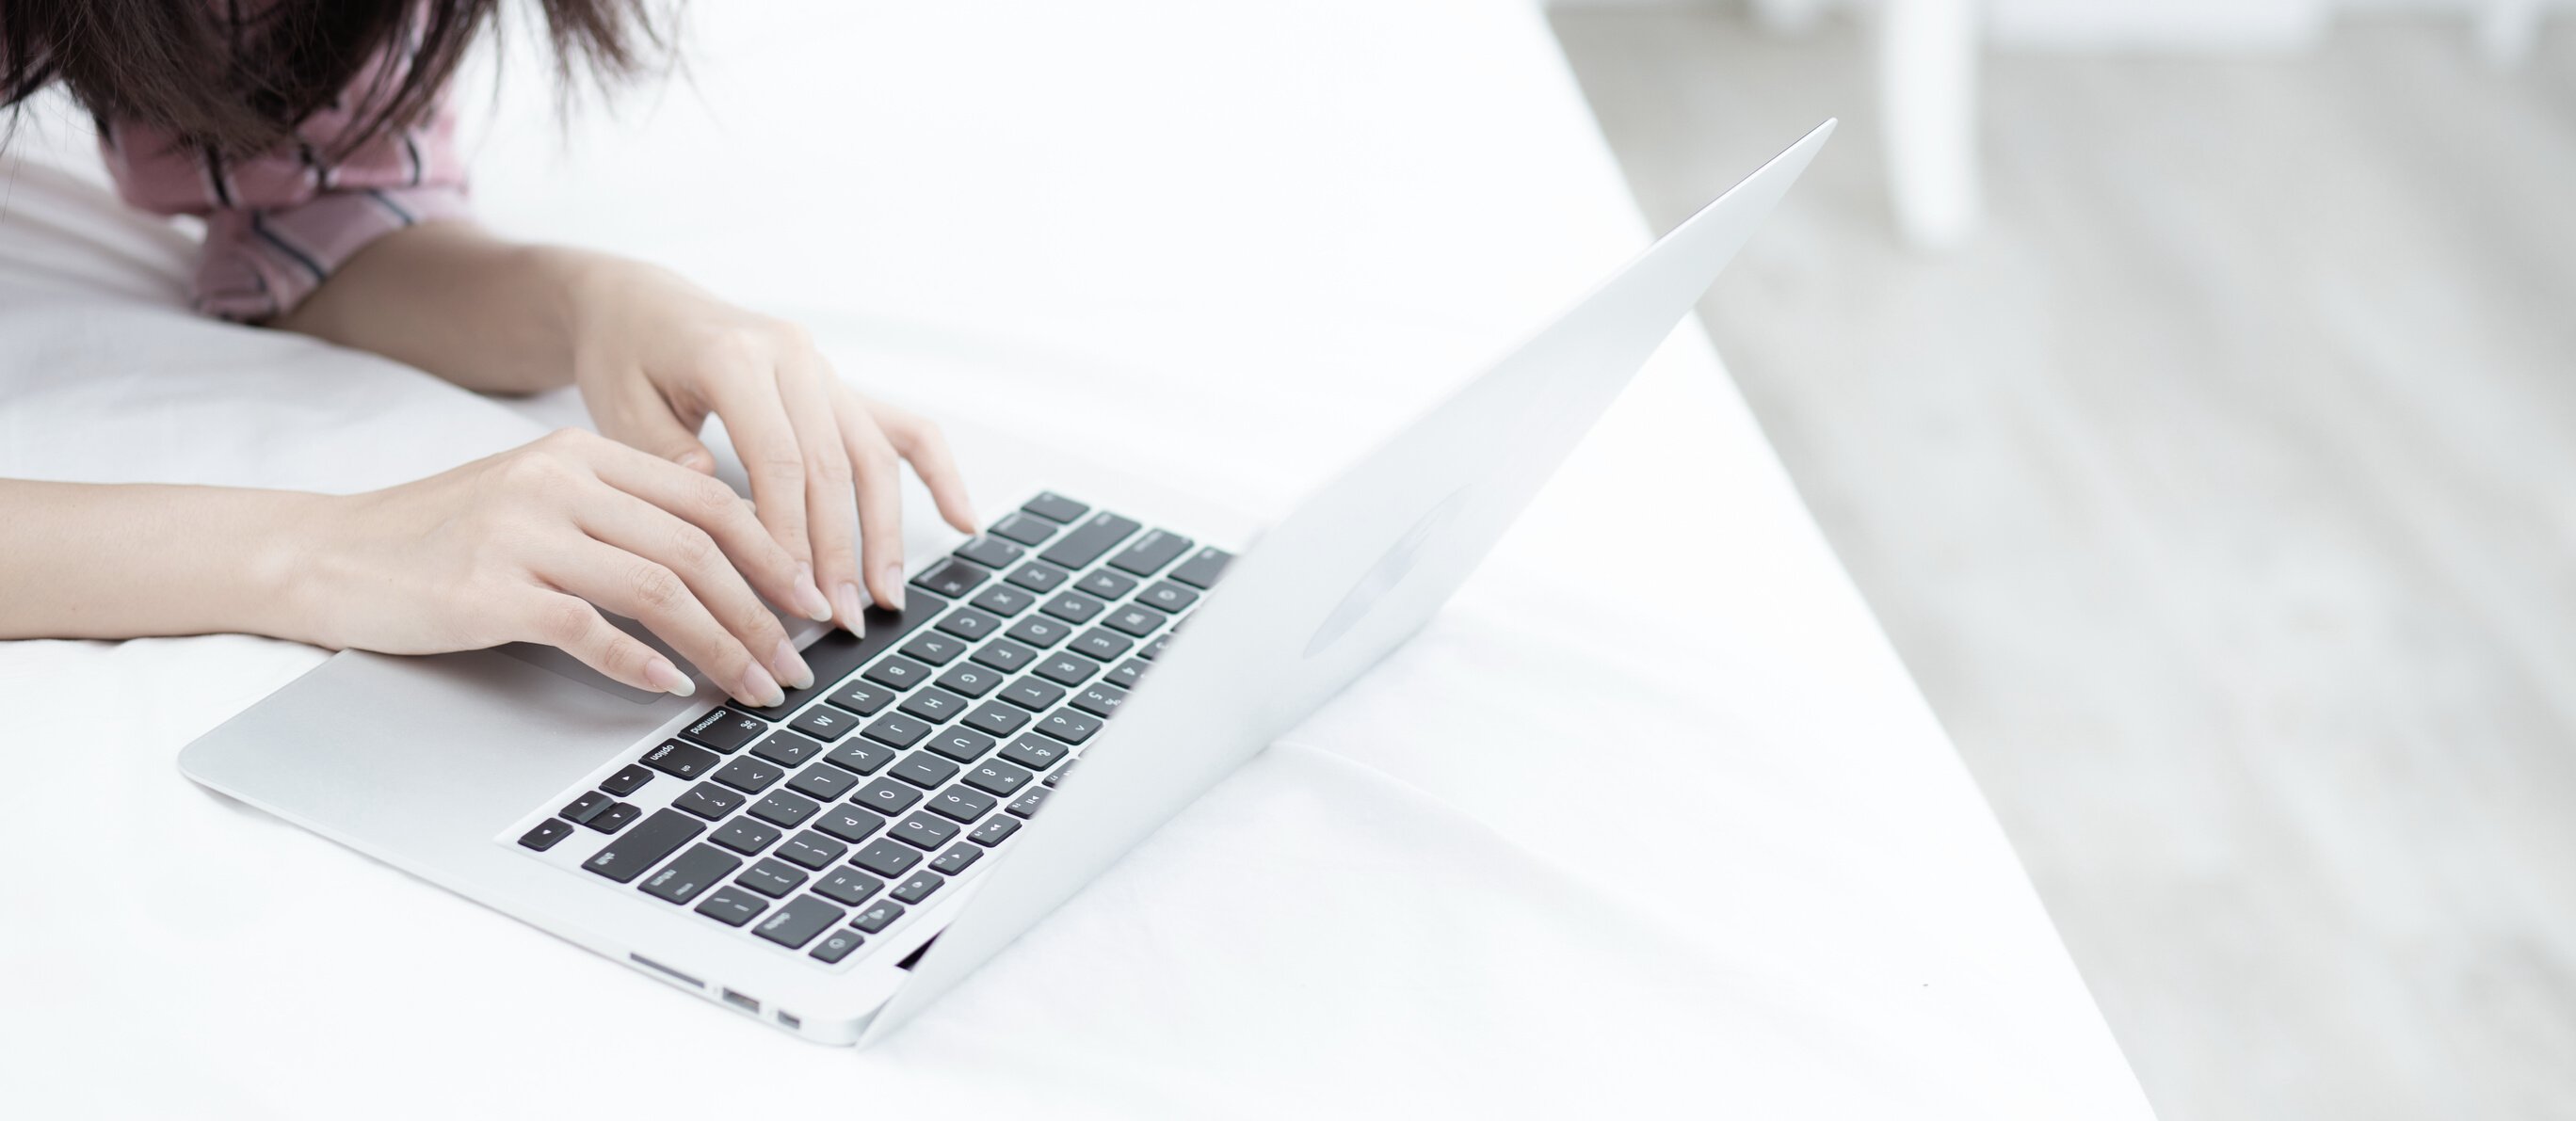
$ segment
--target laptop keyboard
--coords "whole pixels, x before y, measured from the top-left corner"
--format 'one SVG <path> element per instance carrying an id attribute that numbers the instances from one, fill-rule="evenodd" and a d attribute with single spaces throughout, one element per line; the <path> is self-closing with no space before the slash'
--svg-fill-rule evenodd
<path id="1" fill-rule="evenodd" d="M 803 652 L 817 680 L 769 709 L 726 703 L 691 718 L 675 737 L 644 747 L 547 812 L 515 842 L 555 864 L 592 874 L 824 966 L 837 965 L 957 881 L 1020 831 L 1233 558 L 1226 552 L 1053 493 L 1042 493 L 912 578 L 904 612 L 869 608 L 865 638 L 833 628 Z"/>

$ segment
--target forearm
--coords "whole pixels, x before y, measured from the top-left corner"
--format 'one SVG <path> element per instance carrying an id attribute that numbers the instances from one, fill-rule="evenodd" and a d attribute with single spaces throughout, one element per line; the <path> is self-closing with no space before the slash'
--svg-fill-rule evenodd
<path id="1" fill-rule="evenodd" d="M 395 359 L 467 388 L 485 392 L 527 393 L 560 387 L 572 381 L 577 291 L 609 258 L 579 250 L 508 243 L 464 222 L 430 222 L 384 235 L 356 254 L 277 326 Z"/>
<path id="2" fill-rule="evenodd" d="M 186 486 L 81 484 L 0 480 L 0 638 L 116 638 L 234 632 L 301 637 L 294 594 L 299 566 L 294 531 L 330 498 L 295 492 Z"/>

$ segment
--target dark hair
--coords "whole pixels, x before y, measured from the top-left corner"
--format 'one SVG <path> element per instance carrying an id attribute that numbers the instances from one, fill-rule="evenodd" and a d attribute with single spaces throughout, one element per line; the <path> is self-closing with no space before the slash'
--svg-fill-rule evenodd
<path id="1" fill-rule="evenodd" d="M 494 22 L 500 0 L 0 0 L 0 106 L 12 106 L 58 79 L 96 117 L 132 119 L 170 129 L 185 143 L 204 145 L 226 154 L 256 153 L 290 139 L 297 125 L 339 99 L 378 52 L 407 43 L 408 67 L 388 69 L 371 88 L 355 91 L 350 107 L 360 126 L 341 142 L 352 147 L 388 128 L 411 124 L 423 116 L 478 35 Z M 660 47 L 662 39 L 642 0 L 537 0 L 561 77 L 583 68 L 602 81 L 628 76 L 639 66 L 642 46 Z"/>

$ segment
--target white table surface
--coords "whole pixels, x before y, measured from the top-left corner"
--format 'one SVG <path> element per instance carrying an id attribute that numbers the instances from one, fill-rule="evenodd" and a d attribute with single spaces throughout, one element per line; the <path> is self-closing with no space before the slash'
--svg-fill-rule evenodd
<path id="1" fill-rule="evenodd" d="M 810 1048 L 191 786 L 170 762 L 183 743 L 319 661 L 314 649 L 250 637 L 0 645 L 0 738 L 15 792 L 0 827 L 15 882 L 0 920 L 0 1093 L 28 1116 L 873 1116 L 933 1108 L 964 1116 L 1517 1114 L 1640 1107 L 1751 1117 L 2149 1117 L 2149 1110 L 1997 826 L 1694 326 L 1678 333 L 1449 610 L 1402 650 L 882 1048 Z M 641 254 L 814 327 L 849 376 L 948 416 L 1185 486 L 1254 513 L 1276 510 L 1642 246 L 1647 234 L 1537 11 L 1519 2 L 697 4 L 688 79 L 558 126 L 535 67 L 519 66 L 480 125 L 479 206 L 503 229 Z M 173 309 L 186 243 L 23 161 L 0 177 L 0 475 L 361 488 L 415 475 L 521 440 L 570 401 L 500 404 L 307 340 L 194 322 Z M 38 161 L 78 139 L 40 128 L 17 154 Z M 1681 599 L 1639 583 L 1650 571 L 1683 576 Z"/>

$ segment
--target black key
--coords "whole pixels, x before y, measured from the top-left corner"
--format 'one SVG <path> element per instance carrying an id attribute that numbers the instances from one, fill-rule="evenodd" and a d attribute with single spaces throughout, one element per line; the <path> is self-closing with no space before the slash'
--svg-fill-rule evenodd
<path id="1" fill-rule="evenodd" d="M 1042 615 L 1032 615 L 1022 619 L 1004 632 L 1011 639 L 1037 649 L 1049 647 L 1069 636 L 1072 631 L 1070 624 Z"/>
<path id="2" fill-rule="evenodd" d="M 1209 547 L 1201 549 L 1189 559 L 1170 571 L 1167 575 L 1170 579 L 1203 591 L 1212 588 L 1234 555 L 1220 549 Z"/>
<path id="3" fill-rule="evenodd" d="M 1079 745 L 1090 737 L 1100 726 L 1098 719 L 1069 709 L 1059 709 L 1038 722 L 1037 730 L 1071 744 Z"/>
<path id="4" fill-rule="evenodd" d="M 1047 657 L 1033 671 L 1035 675 L 1068 687 L 1081 684 L 1100 670 L 1100 663 L 1071 653 L 1061 653 Z M 1003 695 L 1008 699 L 1018 700 L 1009 689 Z"/>
<path id="5" fill-rule="evenodd" d="M 616 839 L 583 864 L 583 868 L 620 883 L 629 883 L 683 845 L 705 831 L 706 825 L 676 810 L 664 809 L 657 811 L 638 826 Z"/>
<path id="6" fill-rule="evenodd" d="M 952 551 L 953 555 L 996 570 L 1008 567 L 1023 555 L 1022 547 L 1000 538 L 988 535 L 977 537 Z"/>
<path id="7" fill-rule="evenodd" d="M 928 809 L 960 823 L 972 824 L 998 804 L 995 799 L 961 786 L 953 786 L 931 798 Z"/>
<path id="8" fill-rule="evenodd" d="M 682 779 L 695 779 L 720 763 L 720 757 L 710 751 L 675 740 L 669 740 L 648 752 L 640 761 L 645 765 Z"/>
<path id="9" fill-rule="evenodd" d="M 900 876 L 922 860 L 920 852 L 889 839 L 879 839 L 864 848 L 851 858 L 853 864 L 889 878 Z"/>
<path id="10" fill-rule="evenodd" d="M 998 758 L 1020 764 L 1034 770 L 1043 771 L 1070 752 L 1070 748 L 1051 739 L 1033 734 L 1020 737 L 1000 752 Z"/>
<path id="11" fill-rule="evenodd" d="M 522 836 L 518 842 L 521 846 L 540 852 L 547 851 L 573 832 L 572 826 L 560 820 L 550 818 L 543 821 Z"/>
<path id="12" fill-rule="evenodd" d="M 868 738 L 899 748 L 908 747 L 917 742 L 931 730 L 931 726 L 918 720 L 898 714 L 889 714 L 868 725 L 863 734 Z"/>
<path id="13" fill-rule="evenodd" d="M 920 800 L 921 793 L 889 777 L 878 779 L 850 799 L 852 803 L 872 809 L 879 813 L 891 816 L 909 808 Z"/>
<path id="14" fill-rule="evenodd" d="M 1135 588 L 1138 582 L 1134 579 L 1106 569 L 1099 569 L 1089 574 L 1075 584 L 1076 589 L 1104 600 L 1116 600 Z"/>
<path id="15" fill-rule="evenodd" d="M 960 598 L 990 577 L 991 573 L 983 567 L 962 560 L 950 559 L 938 564 L 912 581 L 915 586 L 952 598 Z"/>
<path id="16" fill-rule="evenodd" d="M 753 932 L 760 937 L 791 949 L 800 948 L 824 930 L 839 922 L 847 912 L 810 895 L 792 900 L 760 921 Z"/>
<path id="17" fill-rule="evenodd" d="M 735 759 L 717 770 L 712 777 L 716 781 L 746 793 L 759 793 L 775 783 L 786 774 L 784 767 L 746 756 Z"/>
<path id="18" fill-rule="evenodd" d="M 855 843 L 883 828 L 887 819 L 864 808 L 845 804 L 832 806 L 823 810 L 814 823 L 815 829 L 839 840 Z"/>
<path id="19" fill-rule="evenodd" d="M 695 910 L 698 914 L 705 915 L 728 926 L 740 927 L 759 915 L 768 905 L 766 901 L 747 891 L 728 886 L 716 888 Z"/>
<path id="20" fill-rule="evenodd" d="M 1199 593 L 1172 581 L 1166 580 L 1152 585 L 1137 597 L 1136 603 L 1170 613 L 1175 613 L 1187 608 L 1199 598 Z"/>
<path id="21" fill-rule="evenodd" d="M 1076 592 L 1067 592 L 1055 597 L 1040 608 L 1044 613 L 1073 624 L 1085 623 L 1106 609 L 1106 604 L 1095 598 Z"/>
<path id="22" fill-rule="evenodd" d="M 744 800 L 743 795 L 711 783 L 700 783 L 674 800 L 673 806 L 708 820 L 719 819 L 741 806 Z"/>
<path id="23" fill-rule="evenodd" d="M 1113 716 L 1126 695 L 1126 691 L 1103 681 L 1088 687 L 1076 694 L 1072 702 L 1075 707 L 1097 716 L 1105 718 Z"/>
<path id="24" fill-rule="evenodd" d="M 731 753 L 768 731 L 767 723 L 757 718 L 722 706 L 704 715 L 681 732 L 683 737 L 720 752 Z"/>
<path id="25" fill-rule="evenodd" d="M 639 885 L 639 890 L 674 904 L 686 904 L 741 865 L 741 859 L 713 846 L 701 844 L 692 848 Z"/>
<path id="26" fill-rule="evenodd" d="M 1102 623 L 1108 627 L 1130 637 L 1141 638 L 1155 630 L 1168 616 L 1150 608 L 1130 607 L 1114 609 Z"/>
<path id="27" fill-rule="evenodd" d="M 777 856 L 812 870 L 820 870 L 830 865 L 848 851 L 848 846 L 842 842 L 815 831 L 807 830 L 797 834 L 780 847 Z"/>
<path id="28" fill-rule="evenodd" d="M 1051 593 L 1071 576 L 1066 570 L 1042 563 L 1033 561 L 1023 565 L 1006 578 L 1008 582 L 1033 593 L 1044 594 Z"/>
<path id="29" fill-rule="evenodd" d="M 970 702 L 966 698 L 934 686 L 917 691 L 901 705 L 901 711 L 934 725 L 945 721 L 964 711 Z"/>
<path id="30" fill-rule="evenodd" d="M 852 925 L 863 932 L 874 933 L 880 932 L 902 917 L 906 910 L 904 906 L 889 899 L 880 901 L 858 911 L 851 921 Z"/>
<path id="31" fill-rule="evenodd" d="M 987 667 L 970 663 L 953 667 L 939 677 L 937 685 L 968 698 L 980 698 L 997 686 L 1004 678 L 1003 672 Z"/>
<path id="32" fill-rule="evenodd" d="M 1158 658 L 1165 648 L 1171 636 L 1170 631 L 1147 642 L 1137 653 L 1139 657 L 1149 662 Z"/>
<path id="33" fill-rule="evenodd" d="M 969 763 L 979 758 L 996 744 L 995 738 L 957 727 L 933 736 L 926 745 L 928 749 L 959 763 Z"/>
<path id="34" fill-rule="evenodd" d="M 907 903 L 917 904 L 944 885 L 945 879 L 926 870 L 913 875 L 890 892 L 891 897 Z"/>
<path id="35" fill-rule="evenodd" d="M 653 778 L 653 772 L 639 764 L 630 764 L 609 777 L 600 784 L 600 789 L 613 796 L 624 797 L 645 786 Z"/>
<path id="36" fill-rule="evenodd" d="M 824 874 L 813 889 L 814 893 L 847 906 L 857 906 L 885 887 L 883 881 L 852 868 L 839 868 Z"/>
<path id="37" fill-rule="evenodd" d="M 807 872 L 784 861 L 773 858 L 767 858 L 757 862 L 736 879 L 736 883 L 773 898 L 782 898 L 809 878 Z"/>
<path id="38" fill-rule="evenodd" d="M 1033 817 L 1043 803 L 1048 794 L 1048 788 L 1040 786 L 1030 788 L 1026 794 L 1006 807 L 1008 813 L 1023 818 Z"/>
<path id="39" fill-rule="evenodd" d="M 912 659 L 892 654 L 871 666 L 864 675 L 868 679 L 900 692 L 932 676 L 930 667 Z"/>
<path id="40" fill-rule="evenodd" d="M 1000 693 L 1000 699 L 1032 712 L 1042 711 L 1060 700 L 1065 694 L 1064 688 L 1032 675 L 1017 679 Z M 1048 659 L 1049 663 L 1060 662 L 1080 663 L 1080 659 L 1062 655 L 1056 655 Z"/>
<path id="41" fill-rule="evenodd" d="M 736 817 L 718 830 L 710 839 L 716 843 L 746 855 L 757 854 L 779 838 L 781 831 L 766 824 L 742 817 Z"/>
<path id="42" fill-rule="evenodd" d="M 930 867 L 951 877 L 959 874 L 982 856 L 982 849 L 961 841 L 949 848 L 931 861 Z"/>
<path id="43" fill-rule="evenodd" d="M 1015 616 L 1035 602 L 1035 595 L 1025 590 L 999 584 L 987 588 L 971 601 L 973 606 L 1000 617 Z"/>
<path id="44" fill-rule="evenodd" d="M 1079 761 L 1078 759 L 1067 762 L 1062 768 L 1042 780 L 1044 786 L 1051 788 L 1055 786 L 1074 770 Z"/>
<path id="45" fill-rule="evenodd" d="M 1111 548 L 1140 528 L 1138 522 L 1104 511 L 1092 516 L 1039 555 L 1041 560 L 1070 569 L 1080 569 L 1088 566 Z"/>
<path id="46" fill-rule="evenodd" d="M 988 701 L 976 709 L 963 720 L 962 724 L 998 737 L 1013 734 L 1028 723 L 1030 715 L 1000 701 Z"/>
<path id="47" fill-rule="evenodd" d="M 839 740 L 857 725 L 860 718 L 829 703 L 812 705 L 791 722 L 790 727 L 819 742 L 828 743 Z"/>
<path id="48" fill-rule="evenodd" d="M 832 763 L 863 776 L 873 774 L 898 756 L 894 750 L 859 739 L 846 742 L 832 749 L 825 758 Z"/>
<path id="49" fill-rule="evenodd" d="M 855 931 L 844 929 L 831 932 L 817 941 L 809 952 L 809 956 L 827 964 L 835 964 L 843 960 L 864 942 L 864 938 Z"/>
<path id="50" fill-rule="evenodd" d="M 874 715 L 897 697 L 899 692 L 869 682 L 854 680 L 829 695 L 825 700 L 833 706 L 861 716 Z"/>
<path id="51" fill-rule="evenodd" d="M 904 647 L 903 654 L 933 666 L 943 666 L 965 652 L 969 644 L 958 637 L 934 630 L 922 633 Z"/>
<path id="52" fill-rule="evenodd" d="M 589 828 L 602 833 L 615 833 L 640 817 L 642 812 L 639 808 L 625 802 L 614 802 L 584 824 Z"/>
<path id="53" fill-rule="evenodd" d="M 1031 663 L 1038 656 L 1035 650 L 1007 639 L 997 639 L 987 643 L 972 655 L 971 661 L 1006 672 L 1014 672 Z"/>
<path id="54" fill-rule="evenodd" d="M 967 836 L 970 841 L 989 848 L 997 845 L 1020 828 L 1019 822 L 1007 816 L 995 815 L 987 820 Z"/>
<path id="55" fill-rule="evenodd" d="M 1025 546 L 1034 546 L 1042 543 L 1055 533 L 1056 526 L 1044 520 L 1026 517 L 1016 513 L 1006 516 L 991 527 L 991 533 Z"/>
<path id="56" fill-rule="evenodd" d="M 821 803 L 791 791 L 781 790 L 769 794 L 747 812 L 752 816 L 784 828 L 793 828 L 799 826 L 821 809 Z"/>
<path id="57" fill-rule="evenodd" d="M 1123 688 L 1133 689 L 1140 680 L 1143 672 L 1150 664 L 1141 658 L 1131 658 L 1114 669 L 1104 680 L 1118 685 Z"/>
<path id="58" fill-rule="evenodd" d="M 934 851 L 954 837 L 961 826 L 957 824 L 926 812 L 918 812 L 895 825 L 888 835 L 926 851 Z"/>
<path id="59" fill-rule="evenodd" d="M 596 791 L 587 791 L 557 811 L 559 816 L 576 824 L 584 824 L 604 810 L 614 801 L 610 796 Z"/>
<path id="60" fill-rule="evenodd" d="M 1109 561 L 1111 566 L 1138 576 L 1151 576 L 1192 547 L 1193 541 L 1156 528 L 1147 532 L 1126 549 Z"/>
<path id="61" fill-rule="evenodd" d="M 1090 510 L 1088 506 L 1052 492 L 1041 492 L 1019 509 L 1056 522 L 1068 524 L 1080 518 Z"/>
<path id="62" fill-rule="evenodd" d="M 999 797 L 1007 797 L 1028 784 L 1033 775 L 1030 771 L 998 758 L 980 764 L 967 774 L 964 781 L 969 785 Z"/>
<path id="63" fill-rule="evenodd" d="M 858 784 L 858 777 L 846 770 L 828 763 L 817 762 L 788 781 L 789 788 L 811 797 L 824 801 L 837 800 Z"/>
<path id="64" fill-rule="evenodd" d="M 926 593 L 912 598 L 904 612 L 892 612 L 873 606 L 863 610 L 867 633 L 863 638 L 837 628 L 828 631 L 803 650 L 803 657 L 816 676 L 814 685 L 785 691 L 785 698 L 779 705 L 751 710 L 756 714 L 774 722 L 784 720 L 788 714 L 802 709 L 811 699 L 834 688 L 860 666 L 899 645 L 910 632 L 931 624 L 950 606 L 947 599 Z"/>
<path id="65" fill-rule="evenodd" d="M 936 625 L 939 630 L 972 641 L 985 639 L 1001 626 L 1000 618 L 990 613 L 970 607 L 963 607 L 952 611 Z"/>
<path id="66" fill-rule="evenodd" d="M 888 774 L 925 789 L 934 788 L 955 776 L 958 771 L 958 765 L 929 752 L 915 752 L 894 765 Z"/>
<path id="67" fill-rule="evenodd" d="M 1100 627 L 1094 627 L 1077 637 L 1067 649 L 1102 662 L 1114 660 L 1134 646 L 1133 640 Z"/>
<path id="68" fill-rule="evenodd" d="M 787 731 L 779 731 L 765 738 L 751 749 L 751 755 L 784 767 L 793 767 L 822 750 L 822 744 L 810 738 Z"/>

